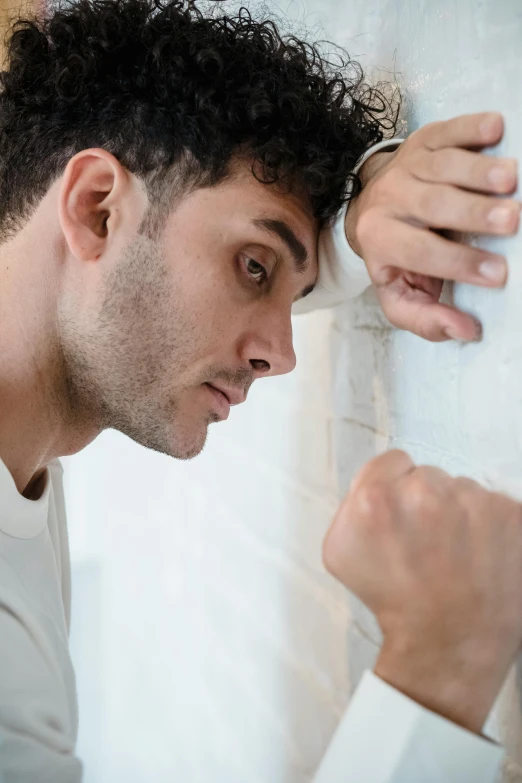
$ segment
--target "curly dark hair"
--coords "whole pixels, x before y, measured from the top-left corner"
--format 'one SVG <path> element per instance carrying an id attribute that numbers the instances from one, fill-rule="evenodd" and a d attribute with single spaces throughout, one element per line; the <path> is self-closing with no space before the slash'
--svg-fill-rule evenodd
<path id="1" fill-rule="evenodd" d="M 231 15 L 216 6 L 202 11 L 194 0 L 67 0 L 45 17 L 19 19 L 8 33 L 6 70 L 0 75 L 0 236 L 5 237 L 18 230 L 75 153 L 90 147 L 101 147 L 113 153 L 127 169 L 144 179 L 150 195 L 158 201 L 164 184 L 176 169 L 178 184 L 213 185 L 227 176 L 234 155 L 248 156 L 258 180 L 304 191 L 320 224 L 330 221 L 351 193 L 356 194 L 361 184 L 351 172 L 361 153 L 396 127 L 398 104 L 379 89 L 366 83 L 360 66 L 338 47 L 333 57 L 322 53 L 323 44 L 309 44 L 292 35 L 283 35 L 272 20 L 257 19 L 244 7 Z"/>

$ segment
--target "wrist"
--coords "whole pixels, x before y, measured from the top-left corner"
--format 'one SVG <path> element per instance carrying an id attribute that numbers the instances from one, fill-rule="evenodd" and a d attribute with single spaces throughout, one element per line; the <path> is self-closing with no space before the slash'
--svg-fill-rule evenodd
<path id="1" fill-rule="evenodd" d="M 398 149 L 382 150 L 384 151 L 374 153 L 367 159 L 358 172 L 358 175 L 361 182 L 361 192 L 380 170 L 392 160 Z M 345 217 L 345 231 L 348 243 L 354 252 L 362 258 L 362 249 L 357 238 L 357 228 L 359 216 L 360 198 L 360 194 L 350 200 Z"/>
<path id="2" fill-rule="evenodd" d="M 374 178 L 379 171 L 393 159 L 399 148 L 389 148 L 373 153 L 362 165 L 358 171 L 358 175 L 361 181 L 362 189 L 366 186 L 370 180 Z"/>
<path id="3" fill-rule="evenodd" d="M 495 668 L 472 667 L 468 661 L 458 656 L 453 657 L 446 651 L 437 652 L 433 646 L 426 645 L 424 649 L 393 649 L 385 643 L 374 669 L 374 673 L 387 683 L 427 709 L 475 733 L 480 734 L 503 680 L 497 677 L 493 682 L 491 673 Z"/>

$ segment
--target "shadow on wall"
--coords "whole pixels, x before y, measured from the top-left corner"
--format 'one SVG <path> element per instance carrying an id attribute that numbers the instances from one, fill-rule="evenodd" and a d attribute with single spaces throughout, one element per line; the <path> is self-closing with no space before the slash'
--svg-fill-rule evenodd
<path id="1" fill-rule="evenodd" d="M 385 386 L 383 378 L 394 378 L 391 366 L 395 331 L 383 315 L 373 289 L 368 289 L 362 296 L 335 310 L 331 338 L 331 358 L 334 383 L 332 395 L 333 415 L 333 437 L 339 486 L 343 495 L 349 488 L 350 482 L 365 463 L 390 447 L 394 417 L 391 407 L 395 394 L 389 383 Z M 383 637 L 374 617 L 355 596 L 349 594 L 350 620 L 348 631 L 348 664 L 352 693 L 359 682 L 365 669 L 373 667 Z"/>

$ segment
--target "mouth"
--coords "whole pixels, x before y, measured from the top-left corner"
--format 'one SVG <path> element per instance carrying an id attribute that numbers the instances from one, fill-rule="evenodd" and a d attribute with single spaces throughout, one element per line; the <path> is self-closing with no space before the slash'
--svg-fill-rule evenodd
<path id="1" fill-rule="evenodd" d="M 244 390 L 233 386 L 228 386 L 221 383 L 213 384 L 215 383 L 208 383 L 207 385 L 221 393 L 227 400 L 231 406 L 239 405 L 246 400 L 246 394 Z"/>
<path id="2" fill-rule="evenodd" d="M 229 417 L 231 403 L 227 395 L 223 392 L 212 385 L 207 383 L 202 384 L 209 392 L 212 397 L 212 404 L 214 409 L 220 420 L 225 420 Z"/>

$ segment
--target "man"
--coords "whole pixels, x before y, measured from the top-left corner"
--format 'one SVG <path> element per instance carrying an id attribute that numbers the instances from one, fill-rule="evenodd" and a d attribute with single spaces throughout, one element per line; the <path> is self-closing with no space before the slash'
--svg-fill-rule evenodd
<path id="1" fill-rule="evenodd" d="M 355 64 L 329 65 L 316 48 L 295 39 L 283 40 L 272 23 L 255 21 L 248 14 L 204 16 L 192 3 L 110 0 L 92 5 L 82 0 L 43 19 L 19 23 L 11 38 L 0 98 L 0 234 L 0 400 L 0 557 L 0 768 L 6 781 L 79 781 L 82 769 L 74 754 L 77 721 L 74 677 L 68 653 L 69 567 L 59 456 L 77 452 L 110 426 L 146 446 L 185 460 L 203 448 L 209 423 L 226 419 L 231 405 L 243 402 L 254 380 L 293 370 L 291 315 L 295 301 L 324 307 L 360 290 L 368 281 L 361 255 L 386 314 L 393 323 L 434 340 L 480 338 L 475 319 L 437 301 L 444 278 L 500 287 L 507 275 L 505 258 L 445 238 L 431 229 L 510 234 L 518 229 L 519 203 L 504 197 L 516 188 L 515 161 L 492 159 L 473 151 L 500 141 L 502 118 L 490 113 L 428 126 L 381 151 L 381 126 L 394 116 L 383 95 L 365 86 Z M 393 453 L 367 467 L 343 505 L 325 544 L 326 565 L 375 611 L 386 637 L 378 667 L 354 702 L 317 780 L 426 780 L 425 743 L 435 746 L 440 780 L 456 780 L 463 769 L 473 780 L 492 780 L 500 750 L 478 734 L 522 636 L 519 565 L 522 547 L 515 503 L 428 469 L 415 469 L 405 455 Z M 392 757 L 380 745 L 381 769 L 358 735 L 374 724 L 376 741 L 385 742 L 378 721 L 384 714 L 403 735 L 392 740 Z M 492 522 L 501 534 L 491 547 Z M 346 212 L 351 188 L 355 201 Z M 363 752 L 350 758 L 357 743 Z M 484 643 L 490 633 L 499 643 Z"/>

